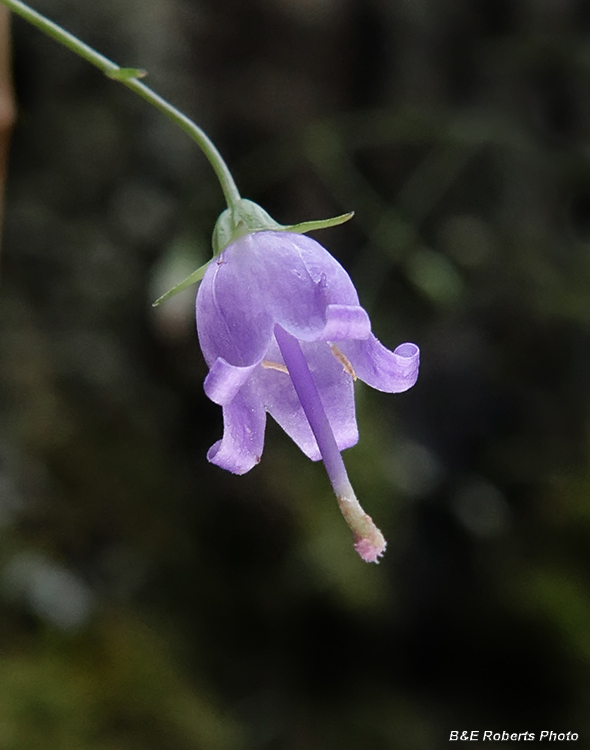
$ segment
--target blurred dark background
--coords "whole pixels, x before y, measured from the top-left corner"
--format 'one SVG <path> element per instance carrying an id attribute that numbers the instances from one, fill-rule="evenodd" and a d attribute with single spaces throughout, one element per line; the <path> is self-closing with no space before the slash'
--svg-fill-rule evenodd
<path id="1" fill-rule="evenodd" d="M 409 393 L 391 396 L 356 385 L 361 442 L 344 456 L 357 494 L 389 539 L 388 553 L 377 568 L 358 559 L 321 465 L 309 462 L 274 423 L 268 425 L 264 460 L 248 476 L 236 477 L 206 463 L 206 450 L 222 433 L 221 411 L 203 395 L 204 366 L 194 328 L 194 288 L 154 311 L 150 302 L 209 257 L 212 228 L 224 202 L 208 164 L 185 134 L 141 100 L 18 18 L 12 23 L 18 112 L 6 195 L 0 298 L 0 746 L 5 750 L 391 750 L 436 750 L 447 747 L 450 730 L 579 732 L 578 748 L 590 748 L 590 414 L 590 4 L 579 0 L 39 0 L 33 5 L 122 65 L 147 68 L 147 83 L 201 124 L 224 152 L 244 195 L 258 201 L 284 224 L 356 210 L 353 223 L 315 235 L 349 270 L 379 338 L 391 348 L 409 339 L 422 347 L 421 378 Z"/>

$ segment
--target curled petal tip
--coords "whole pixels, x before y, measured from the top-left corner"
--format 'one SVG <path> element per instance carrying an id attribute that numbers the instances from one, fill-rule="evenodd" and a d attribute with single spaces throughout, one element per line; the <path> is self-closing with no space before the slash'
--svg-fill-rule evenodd
<path id="1" fill-rule="evenodd" d="M 250 366 L 242 367 L 231 365 L 222 357 L 217 357 L 204 381 L 204 390 L 209 399 L 218 404 L 224 406 L 231 403 L 250 375 L 256 366 L 256 364 Z"/>
<path id="2" fill-rule="evenodd" d="M 411 359 L 415 359 L 419 357 L 419 348 L 416 344 L 412 343 L 403 343 L 394 350 L 394 354 L 404 358 Z"/>
<path id="3" fill-rule="evenodd" d="M 365 562 L 369 562 L 378 563 L 380 557 L 384 554 L 386 547 L 386 543 L 381 534 L 379 539 L 374 539 L 362 538 L 355 542 L 354 546 L 356 551 Z"/>

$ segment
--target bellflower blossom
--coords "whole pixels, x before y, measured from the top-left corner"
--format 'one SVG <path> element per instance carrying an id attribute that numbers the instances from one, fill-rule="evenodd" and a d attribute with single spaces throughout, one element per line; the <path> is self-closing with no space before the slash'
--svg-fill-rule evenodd
<path id="1" fill-rule="evenodd" d="M 335 226 L 352 218 L 352 212 L 328 219 L 286 226 L 279 225 L 259 205 L 241 197 L 233 176 L 213 142 L 199 126 L 140 81 L 146 71 L 117 65 L 19 0 L 1 0 L 4 5 L 135 93 L 171 119 L 195 141 L 215 171 L 227 205 L 216 224 L 213 236 L 214 258 L 153 302 L 154 307 L 203 278 L 197 297 L 197 323 L 201 347 L 210 370 L 203 385 L 209 398 L 223 407 L 224 435 L 207 453 L 210 461 L 237 474 L 245 473 L 261 460 L 267 411 L 313 461 L 322 458 L 344 516 L 353 533 L 356 549 L 364 560 L 375 562 L 385 549 L 385 540 L 358 502 L 349 481 L 340 451 L 358 442 L 352 382 L 358 377 L 379 391 L 400 392 L 412 386 L 417 378 L 419 351 L 415 344 L 402 344 L 391 353 L 371 333 L 370 321 L 345 270 L 318 243 L 295 232 Z"/>
<path id="2" fill-rule="evenodd" d="M 365 561 L 376 562 L 387 546 L 381 533 L 360 506 L 349 481 L 340 452 L 358 441 L 353 388 L 356 378 L 383 392 L 402 392 L 416 382 L 419 362 L 419 347 L 408 342 L 389 352 L 372 334 L 369 316 L 359 304 L 358 294 L 347 272 L 320 244 L 303 235 L 277 231 L 262 231 L 245 235 L 232 242 L 210 263 L 199 289 L 196 304 L 197 327 L 201 348 L 209 370 L 203 386 L 209 399 L 223 407 L 224 430 L 222 439 L 209 448 L 208 461 L 237 474 L 246 473 L 261 460 L 267 411 L 311 460 L 323 460 L 344 517 L 353 532 L 356 550 Z"/>

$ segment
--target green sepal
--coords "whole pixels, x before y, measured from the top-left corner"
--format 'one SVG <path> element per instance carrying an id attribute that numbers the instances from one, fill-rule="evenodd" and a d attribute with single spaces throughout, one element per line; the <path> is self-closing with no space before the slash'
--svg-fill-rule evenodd
<path id="1" fill-rule="evenodd" d="M 158 298 L 152 305 L 154 308 L 163 302 L 192 285 L 202 280 L 209 265 L 213 259 L 211 259 L 187 277 Z"/>
<path id="2" fill-rule="evenodd" d="M 122 81 L 126 81 L 143 78 L 147 76 L 147 71 L 142 69 L 132 68 L 123 68 L 119 67 L 119 68 L 105 72 L 106 76 L 114 80 Z"/>
<path id="3" fill-rule="evenodd" d="M 220 254 L 223 249 L 240 237 L 259 231 L 284 231 L 284 227 L 277 222 L 259 205 L 249 199 L 241 199 L 236 205 L 223 211 L 216 223 L 213 234 L 212 243 L 214 257 Z"/>
<path id="4" fill-rule="evenodd" d="M 282 225 L 277 222 L 261 207 L 252 201 L 241 198 L 238 204 L 224 210 L 217 220 L 212 237 L 213 258 L 157 299 L 153 304 L 154 308 L 189 286 L 201 281 L 211 261 L 217 256 L 230 244 L 240 237 L 253 233 L 263 231 L 279 231 L 302 234 L 311 231 L 337 226 L 344 223 L 353 217 L 354 211 L 328 219 L 304 222 L 292 225 Z"/>
<path id="5" fill-rule="evenodd" d="M 283 226 L 281 231 L 285 231 L 302 234 L 313 231 L 338 226 L 348 221 L 353 218 L 354 212 L 353 211 L 328 219 L 307 221 L 292 225 Z"/>
<path id="6" fill-rule="evenodd" d="M 261 207 L 252 201 L 241 198 L 237 205 L 226 209 L 220 216 L 215 226 L 212 241 L 214 257 L 221 253 L 224 248 L 242 236 L 261 231 L 282 231 L 302 234 L 311 231 L 337 226 L 344 223 L 353 217 L 354 211 L 328 219 L 304 222 L 292 225 L 282 225 L 277 222 Z"/>

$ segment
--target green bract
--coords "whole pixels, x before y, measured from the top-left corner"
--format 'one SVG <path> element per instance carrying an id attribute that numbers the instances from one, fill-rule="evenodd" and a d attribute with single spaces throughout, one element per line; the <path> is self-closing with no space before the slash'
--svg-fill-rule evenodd
<path id="1" fill-rule="evenodd" d="M 293 232 L 299 234 L 340 225 L 353 217 L 354 211 L 327 219 L 304 222 L 292 225 L 282 225 L 277 222 L 258 204 L 248 199 L 239 199 L 235 205 L 224 210 L 216 222 L 212 237 L 213 259 L 217 256 L 229 245 L 241 237 L 261 231 Z M 169 290 L 154 302 L 152 306 L 157 306 L 176 294 L 202 279 L 210 262 L 210 260 L 178 284 Z"/>

